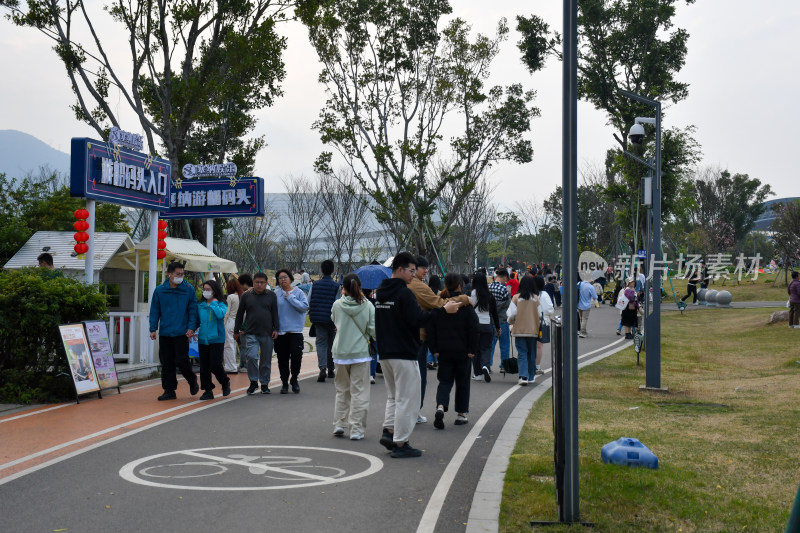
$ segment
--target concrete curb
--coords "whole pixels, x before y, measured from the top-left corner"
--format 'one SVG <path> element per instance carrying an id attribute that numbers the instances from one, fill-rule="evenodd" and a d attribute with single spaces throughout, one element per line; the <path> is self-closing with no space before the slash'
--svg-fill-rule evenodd
<path id="1" fill-rule="evenodd" d="M 548 377 L 540 384 L 535 385 L 517 404 L 506 421 L 492 449 L 475 490 L 466 528 L 466 533 L 497 533 L 499 529 L 499 516 L 506 471 L 515 446 L 528 415 L 535 402 L 552 388 L 552 377 Z M 610 356 L 631 346 L 631 341 L 616 347 L 581 362 L 579 356 L 579 369 Z"/>

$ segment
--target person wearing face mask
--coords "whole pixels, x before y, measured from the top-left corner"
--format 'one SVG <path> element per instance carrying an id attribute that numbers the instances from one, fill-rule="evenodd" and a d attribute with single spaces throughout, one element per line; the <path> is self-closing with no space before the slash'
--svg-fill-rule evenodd
<path id="1" fill-rule="evenodd" d="M 227 309 L 220 285 L 214 280 L 210 280 L 203 283 L 202 301 L 198 305 L 198 310 L 200 325 L 198 332 L 198 342 L 200 369 L 200 386 L 204 391 L 199 400 L 210 400 L 214 398 L 213 390 L 215 387 L 211 379 L 212 372 L 222 387 L 222 395 L 227 397 L 230 393 L 230 380 L 225 371 L 223 363 L 225 340 L 226 335 L 224 321 Z"/>
<path id="2" fill-rule="evenodd" d="M 184 269 L 182 263 L 172 262 L 167 267 L 168 279 L 156 288 L 153 294 L 149 315 L 150 327 L 150 338 L 154 340 L 158 337 L 159 343 L 159 355 L 162 367 L 162 386 L 164 393 L 158 397 L 159 401 L 176 399 L 177 380 L 176 367 L 189 384 L 191 396 L 197 394 L 199 387 L 189 359 L 189 342 L 198 326 L 198 314 L 194 288 L 184 280 Z"/>

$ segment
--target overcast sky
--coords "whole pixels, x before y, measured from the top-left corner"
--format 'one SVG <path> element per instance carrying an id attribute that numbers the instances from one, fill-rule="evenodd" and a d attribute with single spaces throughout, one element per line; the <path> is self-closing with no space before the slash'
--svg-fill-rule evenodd
<path id="1" fill-rule="evenodd" d="M 693 5 L 679 4 L 675 25 L 689 31 L 688 59 L 678 78 L 690 84 L 689 98 L 665 111 L 664 127 L 695 125 L 703 154 L 703 165 L 721 166 L 735 173 L 745 173 L 771 185 L 777 197 L 800 196 L 796 134 L 800 120 L 800 39 L 796 25 L 800 19 L 800 3 L 796 0 L 699 0 Z M 452 0 L 454 15 L 465 19 L 476 32 L 492 34 L 500 17 L 506 17 L 512 30 L 492 68 L 491 84 L 520 83 L 539 92 L 535 103 L 543 115 L 532 122 L 533 162 L 525 165 L 501 164 L 490 170 L 490 180 L 497 185 L 495 200 L 503 208 L 510 208 L 516 200 L 534 197 L 540 200 L 561 184 L 561 64 L 552 61 L 543 72 L 530 76 L 521 63 L 516 45 L 515 15 L 536 13 L 560 32 L 562 25 L 562 3 L 551 0 L 519 1 Z M 34 30 L 17 28 L 5 20 L 0 21 L 0 91 L 1 99 L 0 129 L 16 129 L 33 135 L 67 153 L 71 136 L 96 136 L 92 129 L 76 121 L 69 107 L 74 100 L 64 69 L 51 49 L 51 42 Z M 266 179 L 266 192 L 282 192 L 281 178 L 291 174 L 312 175 L 312 162 L 323 148 L 311 126 L 325 98 L 317 80 L 319 65 L 301 26 L 295 23 L 282 25 L 280 31 L 288 37 L 289 47 L 285 55 L 287 77 L 283 87 L 285 95 L 271 108 L 258 112 L 259 123 L 254 133 L 265 135 L 268 145 L 257 157 L 256 174 Z M 602 164 L 605 151 L 615 143 L 604 115 L 582 101 L 579 105 L 578 155 L 581 166 Z M 115 39 L 116 24 L 108 19 L 101 38 Z M 123 123 L 123 128 L 141 134 L 137 121 Z M 119 51 L 124 51 L 124 37 L 120 34 Z"/>

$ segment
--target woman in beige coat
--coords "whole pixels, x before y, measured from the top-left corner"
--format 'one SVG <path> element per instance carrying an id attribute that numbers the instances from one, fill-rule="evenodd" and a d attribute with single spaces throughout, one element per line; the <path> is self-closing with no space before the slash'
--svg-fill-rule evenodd
<path id="1" fill-rule="evenodd" d="M 540 336 L 540 324 L 539 301 L 535 293 L 535 284 L 532 276 L 524 276 L 520 281 L 518 292 L 513 298 L 507 312 L 508 322 L 512 325 L 510 333 L 515 342 L 515 346 L 518 352 L 519 379 L 518 384 L 524 386 L 535 381 L 536 368 L 537 343 Z"/>

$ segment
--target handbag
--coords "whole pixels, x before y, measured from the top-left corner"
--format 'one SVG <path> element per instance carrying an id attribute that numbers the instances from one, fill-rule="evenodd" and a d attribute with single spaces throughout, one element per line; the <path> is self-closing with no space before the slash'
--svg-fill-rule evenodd
<path id="1" fill-rule="evenodd" d="M 312 324 L 309 330 L 308 335 L 310 337 L 316 337 L 316 328 L 315 324 L 312 323 Z"/>

